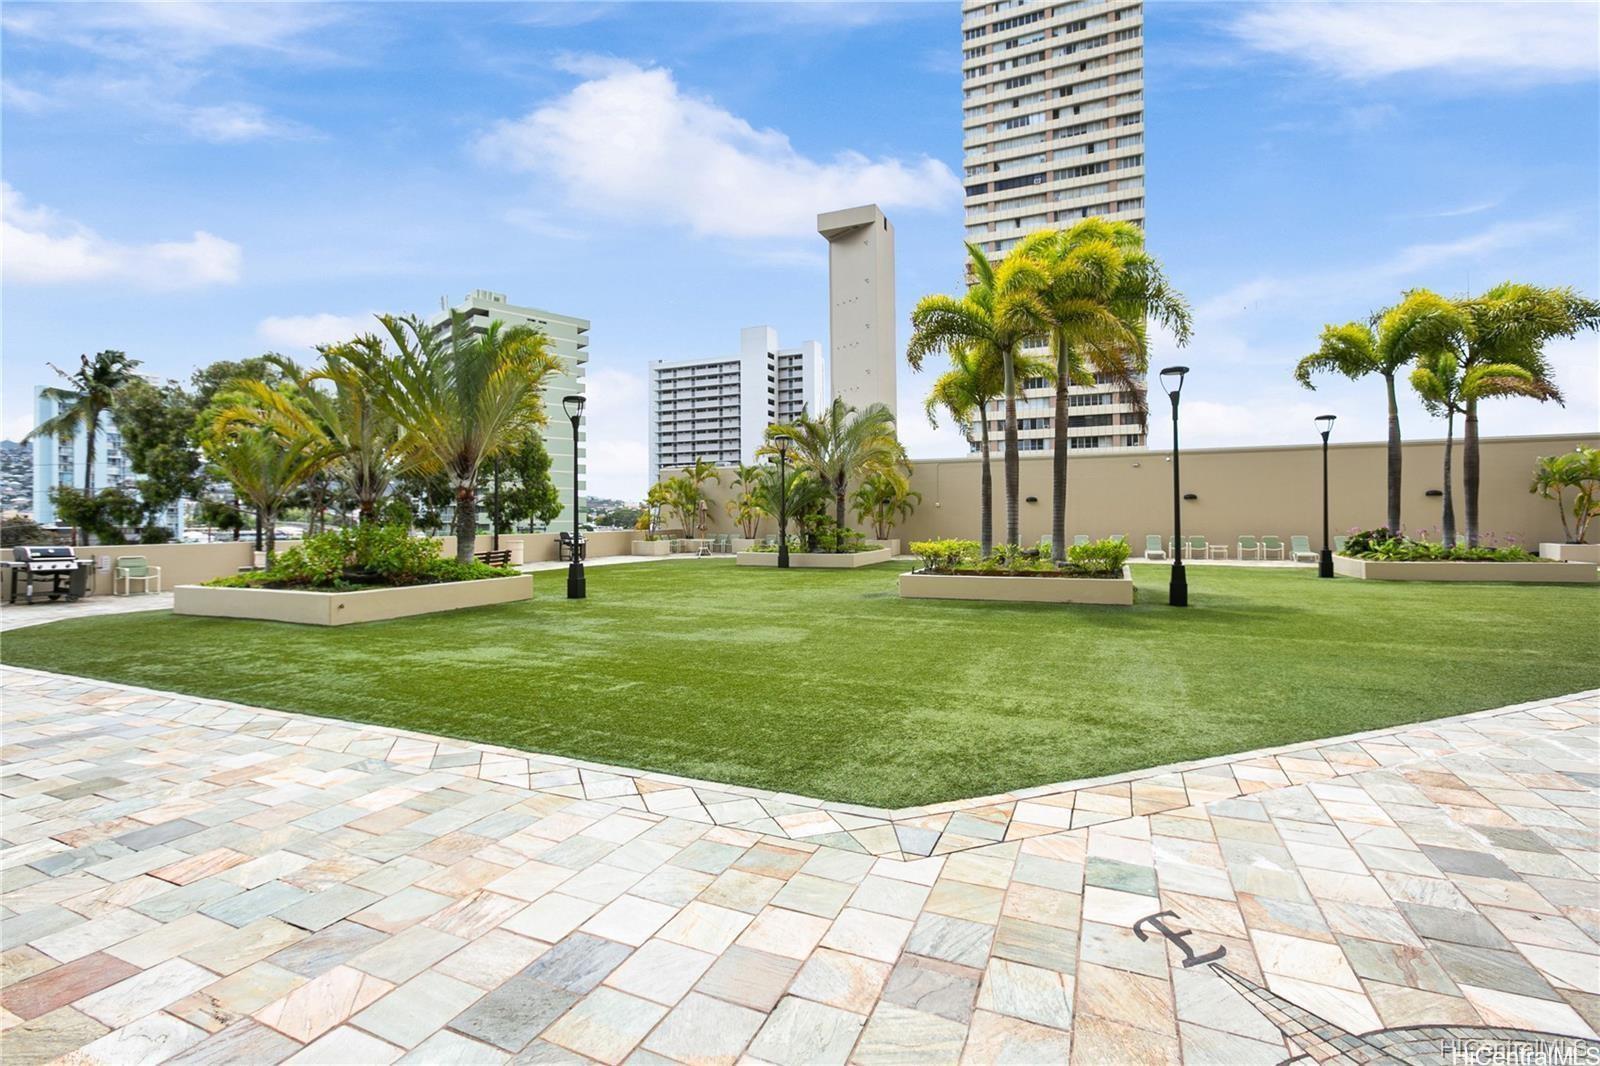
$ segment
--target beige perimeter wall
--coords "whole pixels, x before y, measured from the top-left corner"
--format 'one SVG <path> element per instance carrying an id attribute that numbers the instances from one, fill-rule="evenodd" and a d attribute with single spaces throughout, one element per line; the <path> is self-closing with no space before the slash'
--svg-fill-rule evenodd
<path id="1" fill-rule="evenodd" d="M 1317 547 L 1321 533 L 1321 444 L 1317 445 L 1186 450 L 1181 455 L 1182 490 L 1197 497 L 1182 504 L 1184 532 L 1232 545 L 1239 535 L 1308 535 Z M 1150 452 L 1070 456 L 1067 535 L 1126 535 L 1139 554 L 1146 534 L 1172 534 L 1172 474 L 1166 454 Z M 1563 539 L 1555 504 L 1527 491 L 1536 459 L 1596 444 L 1597 434 L 1487 438 L 1482 442 L 1481 521 L 1482 531 L 1530 545 Z M 978 537 L 980 460 L 965 458 L 916 462 L 912 482 L 923 498 L 914 516 L 892 532 L 903 541 L 940 537 Z M 1383 525 L 1386 519 L 1386 447 L 1381 441 L 1333 445 L 1329 450 L 1331 522 L 1334 534 Z M 1442 487 L 1442 440 L 1420 440 L 1403 445 L 1403 522 L 1411 534 L 1423 529 L 1438 539 L 1442 500 L 1425 492 Z M 1020 533 L 1023 543 L 1033 543 L 1050 532 L 1050 457 L 1024 457 L 1020 465 Z M 737 532 L 722 504 L 731 494 L 726 473 L 723 487 L 710 483 L 712 532 Z M 993 460 L 995 539 L 1004 536 L 1003 471 L 999 456 Z M 1457 520 L 1462 522 L 1459 439 L 1455 451 Z M 771 519 L 762 523 L 762 535 L 776 532 Z"/>

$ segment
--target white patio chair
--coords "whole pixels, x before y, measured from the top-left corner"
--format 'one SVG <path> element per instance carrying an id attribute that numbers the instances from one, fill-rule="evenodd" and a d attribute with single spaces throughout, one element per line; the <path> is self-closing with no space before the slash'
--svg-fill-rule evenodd
<path id="1" fill-rule="evenodd" d="M 1168 552 L 1163 546 L 1161 535 L 1157 534 L 1147 534 L 1146 539 L 1144 558 L 1147 560 L 1168 559 Z"/>
<path id="2" fill-rule="evenodd" d="M 1310 546 L 1309 537 L 1304 535 L 1292 535 L 1291 540 L 1291 555 L 1293 560 L 1297 562 L 1303 558 L 1307 561 L 1317 561 L 1318 555 Z"/>
<path id="3" fill-rule="evenodd" d="M 1261 559 L 1265 560 L 1273 557 L 1282 561 L 1285 557 L 1285 547 L 1281 539 L 1275 536 L 1262 536 L 1260 544 Z"/>
<path id="4" fill-rule="evenodd" d="M 122 583 L 123 595 L 131 595 L 131 582 L 137 580 L 141 582 L 141 591 L 147 594 L 150 590 L 150 582 L 154 580 L 156 593 L 161 593 L 161 568 L 149 566 L 147 556 L 124 556 L 116 559 L 114 572 L 113 591 L 115 595 L 118 580 Z"/>
<path id="5" fill-rule="evenodd" d="M 1256 537 L 1248 535 L 1240 535 L 1237 540 L 1238 559 L 1243 560 L 1249 557 L 1259 561 L 1262 557 L 1260 543 Z"/>

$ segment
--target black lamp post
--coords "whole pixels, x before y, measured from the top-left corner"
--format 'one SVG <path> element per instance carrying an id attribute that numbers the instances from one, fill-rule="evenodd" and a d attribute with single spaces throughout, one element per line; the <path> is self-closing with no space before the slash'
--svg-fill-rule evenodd
<path id="1" fill-rule="evenodd" d="M 1169 587 L 1169 604 L 1176 607 L 1188 607 L 1188 597 L 1186 571 L 1183 562 L 1183 539 L 1181 529 L 1181 486 L 1179 468 L 1179 451 L 1178 422 L 1180 393 L 1188 368 L 1184 366 L 1175 366 L 1162 369 L 1159 375 L 1162 386 L 1171 400 L 1173 433 L 1172 452 L 1174 516 L 1174 556 Z"/>
<path id="2" fill-rule="evenodd" d="M 1334 578 L 1333 555 L 1331 548 L 1329 506 L 1329 470 L 1328 453 L 1331 430 L 1336 419 L 1336 415 L 1326 414 L 1314 419 L 1322 438 L 1323 478 L 1323 544 L 1319 558 L 1319 578 Z"/>
<path id="3" fill-rule="evenodd" d="M 779 510 L 778 519 L 780 528 L 777 567 L 786 569 L 790 567 L 790 563 L 787 539 L 787 492 L 785 463 L 787 448 L 791 441 L 790 437 L 781 433 L 773 438 L 778 450 L 778 504 Z"/>
<path id="4" fill-rule="evenodd" d="M 581 515 L 578 476 L 578 440 L 580 419 L 586 401 L 583 395 L 571 395 L 563 398 L 563 407 L 571 423 L 574 453 L 573 462 L 573 488 L 574 492 L 573 523 L 573 538 L 567 584 L 567 598 L 572 599 L 586 598 L 586 582 L 582 558 Z"/>

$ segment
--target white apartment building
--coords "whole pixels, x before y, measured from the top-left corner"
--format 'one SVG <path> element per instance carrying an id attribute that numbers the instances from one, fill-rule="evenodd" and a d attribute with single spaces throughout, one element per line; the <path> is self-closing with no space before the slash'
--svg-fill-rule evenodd
<path id="1" fill-rule="evenodd" d="M 830 374 L 832 394 L 859 410 L 877 402 L 896 412 L 896 372 L 900 351 L 896 343 L 894 229 L 876 203 L 818 214 L 817 230 L 829 243 Z"/>
<path id="2" fill-rule="evenodd" d="M 803 411 L 817 411 L 822 397 L 821 343 L 809 340 L 794 348 L 780 348 L 776 331 L 767 325 L 741 328 L 739 353 L 730 356 L 683 360 L 650 361 L 647 424 L 649 472 L 656 481 L 702 458 L 723 467 L 752 462 L 769 424 L 791 421 Z"/>
<path id="3" fill-rule="evenodd" d="M 30 440 L 33 456 L 32 489 L 34 520 L 42 526 L 55 526 L 59 522 L 50 492 L 58 485 L 82 489 L 87 458 L 87 443 L 84 426 L 79 425 L 70 437 L 59 439 L 48 434 L 37 434 Z M 95 445 L 94 489 L 118 488 L 137 496 L 137 476 L 123 447 L 123 439 L 109 411 L 100 414 Z M 58 414 L 61 406 L 41 385 L 34 388 L 34 425 L 41 425 Z M 154 524 L 168 528 L 177 539 L 182 537 L 184 501 L 178 501 L 153 518 Z M 160 385 L 160 378 L 145 375 L 145 380 Z"/>
<path id="4" fill-rule="evenodd" d="M 585 368 L 589 358 L 588 347 L 589 320 L 507 303 L 506 294 L 474 289 L 462 303 L 447 308 L 441 299 L 442 310 L 429 323 L 437 330 L 447 329 L 452 311 L 467 318 L 473 332 L 482 333 L 492 321 L 501 321 L 505 327 L 527 325 L 542 331 L 553 343 L 554 352 L 562 360 L 562 370 L 548 378 L 542 393 L 549 424 L 542 433 L 551 461 L 551 477 L 557 489 L 564 519 L 570 524 L 570 510 L 573 500 L 573 434 L 561 401 L 567 395 L 586 395 Z M 586 424 L 580 419 L 578 438 L 578 492 L 581 497 L 586 488 Z M 552 521 L 552 528 L 562 522 L 561 516 Z"/>
<path id="5" fill-rule="evenodd" d="M 1031 231 L 1065 227 L 1092 215 L 1145 225 L 1142 0 L 963 0 L 963 136 L 967 238 L 996 260 Z M 1091 388 L 1073 387 L 1069 428 L 1071 448 L 1141 448 L 1147 443 L 1127 394 L 1099 383 Z M 1018 437 L 1023 451 L 1053 450 L 1053 389 L 1043 381 L 1026 383 L 1018 407 Z M 1002 413 L 989 424 L 994 448 L 1000 448 L 1005 420 Z M 977 450 L 976 426 L 970 436 Z"/>

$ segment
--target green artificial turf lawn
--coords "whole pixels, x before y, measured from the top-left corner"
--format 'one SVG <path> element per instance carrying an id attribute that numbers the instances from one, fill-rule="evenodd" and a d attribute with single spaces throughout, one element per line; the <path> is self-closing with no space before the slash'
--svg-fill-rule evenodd
<path id="1" fill-rule="evenodd" d="M 1131 608 L 899 600 L 894 579 L 905 563 L 849 571 L 775 570 L 707 560 L 590 567 L 586 601 L 565 600 L 563 571 L 538 573 L 532 602 L 337 628 L 140 613 L 67 621 L 8 633 L 0 657 L 13 664 L 818 797 L 892 807 L 960 798 L 1412 722 L 1600 687 L 1600 666 L 1590 653 L 1600 590 L 1583 586 L 1321 581 L 1305 570 L 1192 567 L 1190 609 L 1166 607 L 1166 566 L 1136 565 L 1137 603 Z"/>

